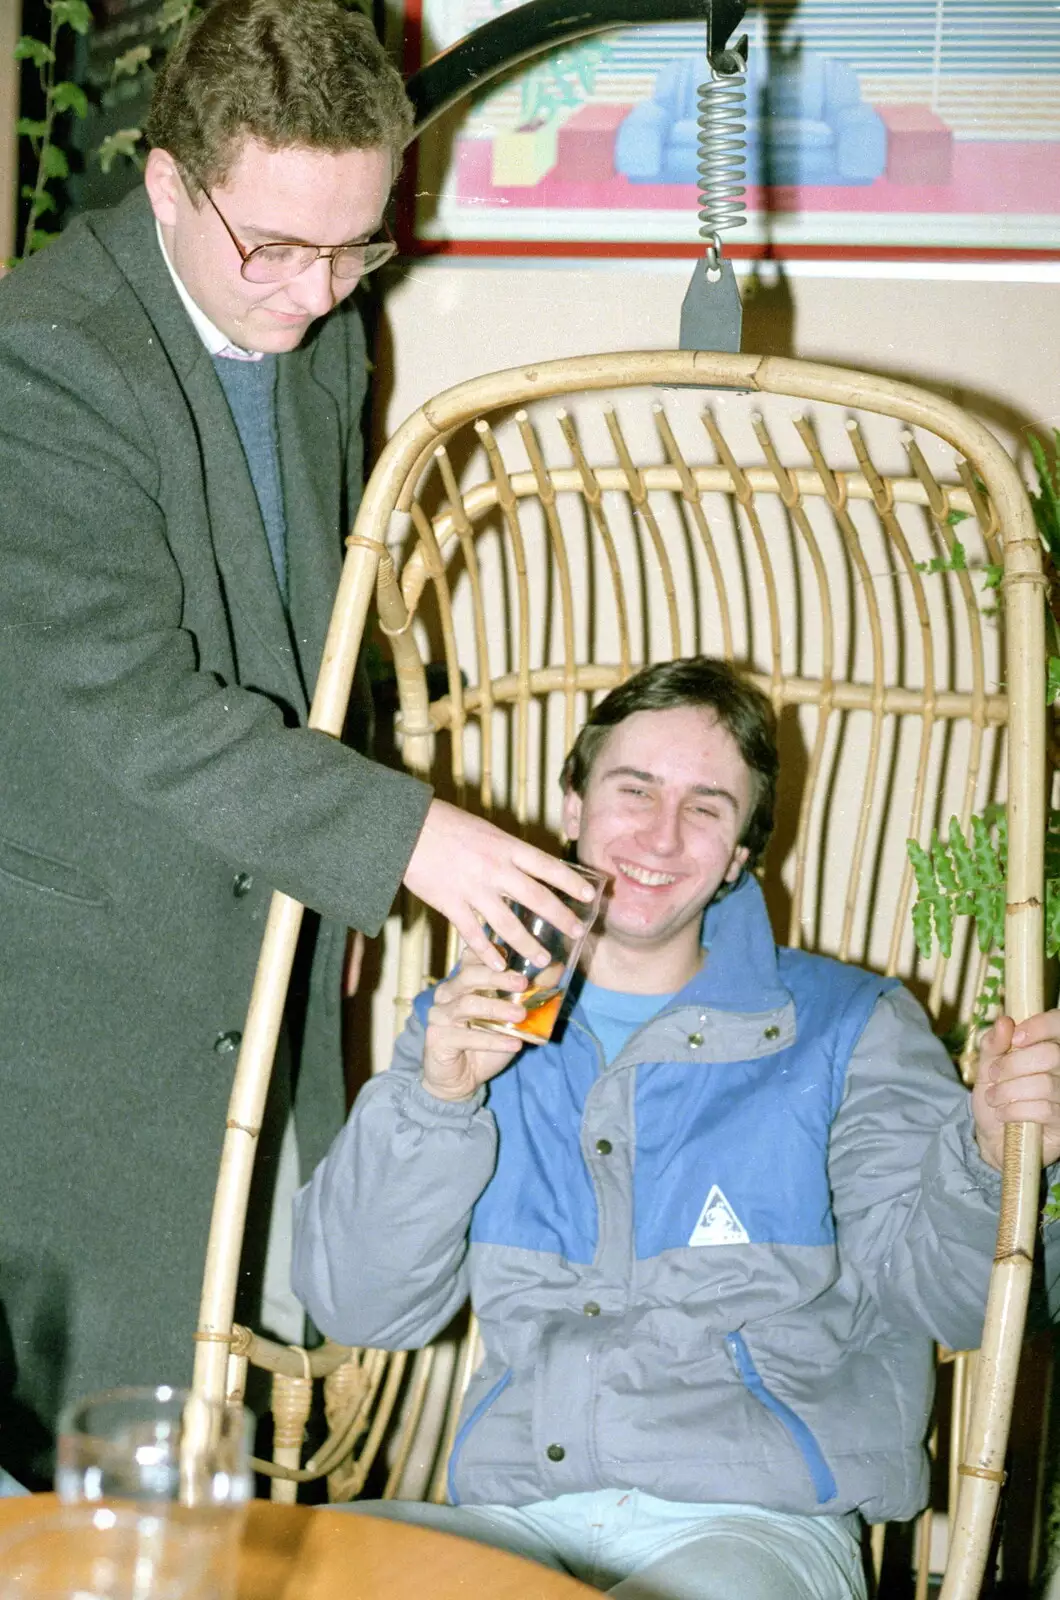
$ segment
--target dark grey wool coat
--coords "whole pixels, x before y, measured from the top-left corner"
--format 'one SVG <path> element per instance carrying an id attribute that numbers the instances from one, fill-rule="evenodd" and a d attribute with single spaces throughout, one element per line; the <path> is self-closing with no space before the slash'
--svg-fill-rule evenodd
<path id="1" fill-rule="evenodd" d="M 158 247 L 143 191 L 109 212 L 86 217 L 0 284 L 0 1389 L 0 1463 L 24 1474 L 63 1397 L 116 1383 L 185 1379 L 189 1373 L 205 1239 L 235 1055 L 270 890 L 276 886 L 323 914 L 294 1020 L 296 1111 L 304 1171 L 322 1154 L 343 1116 L 339 984 L 345 925 L 376 933 L 390 908 L 430 798 L 425 787 L 304 726 L 360 480 L 365 356 L 360 318 L 349 302 L 316 327 L 299 350 L 280 358 L 278 409 L 288 534 L 291 626 L 287 625 L 243 451 L 210 359 L 178 299 Z"/>

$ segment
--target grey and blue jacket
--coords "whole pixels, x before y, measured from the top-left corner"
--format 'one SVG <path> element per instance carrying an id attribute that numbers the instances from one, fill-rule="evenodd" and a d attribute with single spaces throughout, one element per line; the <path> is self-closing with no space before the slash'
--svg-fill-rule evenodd
<path id="1" fill-rule="evenodd" d="M 927 1499 L 924 1441 L 933 1391 L 933 1340 L 958 1348 L 978 1344 L 996 1231 L 1000 1179 L 978 1156 L 968 1097 L 920 1007 L 898 983 L 846 965 L 775 946 L 758 883 L 748 876 L 704 917 L 705 965 L 608 1063 L 576 1003 L 555 1043 L 526 1049 L 475 1098 L 452 1104 L 433 1097 L 419 1081 L 429 992 L 418 999 L 389 1070 L 365 1086 L 343 1132 L 296 1201 L 294 1286 L 319 1327 L 341 1343 L 416 1348 L 442 1330 L 470 1293 L 487 1351 L 467 1396 L 450 1463 L 450 1495 L 454 1502 L 524 1504 L 572 1492 L 627 1486 L 682 1502 L 750 1502 L 790 1512 L 910 1518 Z"/>

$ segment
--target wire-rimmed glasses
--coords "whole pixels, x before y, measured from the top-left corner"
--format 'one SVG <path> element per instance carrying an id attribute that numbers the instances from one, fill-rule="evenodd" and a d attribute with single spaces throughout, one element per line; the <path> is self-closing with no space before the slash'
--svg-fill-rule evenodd
<path id="1" fill-rule="evenodd" d="M 300 242 L 268 242 L 248 250 L 238 238 L 208 190 L 203 187 L 202 191 L 221 221 L 241 258 L 241 275 L 247 281 L 259 283 L 282 282 L 300 275 L 322 257 L 330 260 L 333 276 L 343 280 L 358 279 L 380 267 L 396 253 L 397 245 L 392 239 L 377 239 L 334 246 L 321 246 Z"/>

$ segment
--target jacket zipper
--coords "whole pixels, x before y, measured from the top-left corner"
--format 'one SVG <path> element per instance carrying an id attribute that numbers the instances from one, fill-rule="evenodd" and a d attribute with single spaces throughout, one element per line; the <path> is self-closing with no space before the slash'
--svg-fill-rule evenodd
<path id="1" fill-rule="evenodd" d="M 512 1380 L 513 1371 L 510 1367 L 502 1375 L 472 1411 L 460 1427 L 454 1439 L 447 1470 L 447 1491 L 450 1503 L 455 1506 L 462 1504 L 455 1488 L 455 1473 L 460 1453 L 469 1433 Z"/>
<path id="2" fill-rule="evenodd" d="M 725 1341 L 737 1373 L 747 1390 L 780 1421 L 799 1450 L 811 1477 L 818 1504 L 824 1504 L 836 1497 L 838 1492 L 836 1481 L 818 1442 L 810 1428 L 797 1414 L 766 1387 L 755 1365 L 742 1334 L 734 1331 L 725 1336 Z"/>

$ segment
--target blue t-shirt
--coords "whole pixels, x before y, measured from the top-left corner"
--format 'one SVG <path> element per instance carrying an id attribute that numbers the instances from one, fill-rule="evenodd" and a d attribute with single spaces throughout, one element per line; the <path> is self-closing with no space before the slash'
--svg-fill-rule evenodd
<path id="1" fill-rule="evenodd" d="M 603 1046 L 606 1063 L 611 1064 L 632 1033 L 665 1007 L 676 992 L 664 994 L 636 994 L 602 988 L 585 979 L 582 984 L 578 999 L 588 1025 Z"/>

